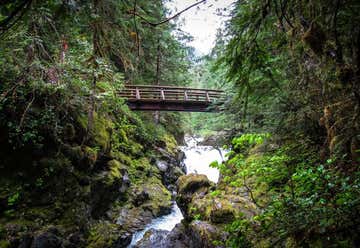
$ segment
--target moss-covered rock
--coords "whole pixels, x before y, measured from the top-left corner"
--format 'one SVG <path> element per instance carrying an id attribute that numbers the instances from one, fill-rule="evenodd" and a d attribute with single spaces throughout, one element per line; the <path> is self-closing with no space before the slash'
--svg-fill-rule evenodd
<path id="1" fill-rule="evenodd" d="M 189 230 L 188 231 L 191 236 L 191 243 L 190 247 L 204 247 L 208 248 L 217 247 L 225 247 L 223 246 L 218 244 L 224 243 L 225 239 L 226 241 L 226 236 L 225 232 L 208 222 L 204 221 L 194 221 L 188 226 Z"/>
<path id="2" fill-rule="evenodd" d="M 107 248 L 114 247 L 119 248 L 126 247 L 131 241 L 131 235 L 124 234 L 120 226 L 106 221 L 101 221 L 92 227 L 90 233 L 88 240 L 88 248 Z"/>
<path id="3" fill-rule="evenodd" d="M 178 190 L 178 194 L 176 198 L 176 200 L 185 218 L 191 218 L 189 215 L 189 211 L 188 211 L 190 204 L 194 197 L 201 195 L 203 195 L 202 196 L 209 192 L 209 188 L 213 185 L 205 175 L 201 175 L 195 174 L 191 174 L 185 175 L 180 177 L 177 182 Z"/>
<path id="4" fill-rule="evenodd" d="M 231 204 L 227 201 L 214 201 L 210 213 L 210 218 L 211 222 L 216 223 L 229 223 L 235 220 L 235 210 Z"/>
<path id="5" fill-rule="evenodd" d="M 84 171 L 88 171 L 88 172 L 92 170 L 97 160 L 98 156 L 96 149 L 84 145 L 78 146 L 74 146 L 72 147 L 66 144 L 63 148 L 64 153 L 72 162 L 78 169 Z"/>
<path id="6" fill-rule="evenodd" d="M 106 118 L 96 113 L 94 113 L 94 117 L 93 130 L 91 130 L 91 132 L 88 143 L 92 146 L 96 146 L 100 148 L 101 153 L 106 153 L 110 152 L 111 148 L 111 137 L 114 126 L 114 124 L 110 118 Z M 85 115 L 78 115 L 77 118 L 77 122 L 79 126 L 80 129 L 82 129 L 82 133 L 86 134 L 88 127 L 88 117 Z"/>
<path id="7" fill-rule="evenodd" d="M 207 190 L 212 184 L 206 175 L 197 174 L 191 173 L 192 174 L 185 175 L 180 177 L 177 182 L 178 190 L 179 194 L 183 194 L 194 193 L 200 190 Z"/>
<path id="8" fill-rule="evenodd" d="M 175 139 L 172 135 L 166 134 L 162 136 L 162 138 L 165 143 L 165 147 L 166 151 L 170 153 L 171 155 L 175 157 L 177 155 L 178 147 L 177 143 Z"/>
<path id="9" fill-rule="evenodd" d="M 94 218 L 98 218 L 100 216 L 105 214 L 106 210 L 108 210 L 110 206 L 110 203 L 114 202 L 116 199 L 125 198 L 127 189 L 130 185 L 130 181 L 127 172 L 126 168 L 120 162 L 116 160 L 112 160 L 107 163 L 108 169 L 99 173 L 93 177 L 91 184 L 91 202 L 92 208 L 91 213 Z"/>
<path id="10" fill-rule="evenodd" d="M 155 216 L 159 216 L 168 213 L 171 209 L 172 203 L 171 198 L 171 194 L 165 187 L 161 182 L 161 180 L 155 177 L 147 179 L 149 180 L 144 181 L 142 185 L 137 186 L 134 190 L 133 196 L 134 204 L 141 207 L 145 210 L 149 211 Z"/>

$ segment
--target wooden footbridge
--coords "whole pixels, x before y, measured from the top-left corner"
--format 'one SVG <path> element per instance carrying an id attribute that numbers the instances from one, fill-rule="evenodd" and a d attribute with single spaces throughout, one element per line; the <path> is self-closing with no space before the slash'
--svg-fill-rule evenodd
<path id="1" fill-rule="evenodd" d="M 125 98 L 129 108 L 133 110 L 152 111 L 173 111 L 196 112 L 215 112 L 219 111 L 219 106 L 223 100 L 223 91 L 219 90 L 201 89 L 181 87 L 169 86 L 139 85 L 126 85 L 124 89 L 119 92 L 119 96 Z"/>

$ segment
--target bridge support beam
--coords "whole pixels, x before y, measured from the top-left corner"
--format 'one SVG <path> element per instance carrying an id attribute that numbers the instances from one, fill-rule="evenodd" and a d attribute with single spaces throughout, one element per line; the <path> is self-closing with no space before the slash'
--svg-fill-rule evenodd
<path id="1" fill-rule="evenodd" d="M 206 103 L 183 102 L 180 104 L 177 102 L 142 102 L 138 101 L 140 102 L 128 102 L 128 105 L 131 110 L 148 111 L 171 111 L 192 112 L 218 112 L 219 110 L 218 108 L 213 106 L 209 107 L 209 103 L 204 102 Z"/>

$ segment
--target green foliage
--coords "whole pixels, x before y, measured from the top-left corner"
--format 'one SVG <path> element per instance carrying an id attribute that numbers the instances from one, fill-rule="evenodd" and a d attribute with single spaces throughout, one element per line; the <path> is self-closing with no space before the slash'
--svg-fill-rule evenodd
<path id="1" fill-rule="evenodd" d="M 232 143 L 234 149 L 236 150 L 249 149 L 249 147 L 251 147 L 255 145 L 261 145 L 264 141 L 266 139 L 270 137 L 270 134 L 244 134 L 236 138 L 233 138 Z"/>
<path id="2" fill-rule="evenodd" d="M 193 219 L 196 220 L 201 220 L 201 214 L 195 214 L 194 216 L 193 214 Z"/>
<path id="3" fill-rule="evenodd" d="M 221 191 L 220 190 L 217 190 L 210 192 L 210 195 L 213 197 L 215 197 L 221 194 Z"/>
<path id="4" fill-rule="evenodd" d="M 266 247 L 283 246 L 292 239 L 295 247 L 320 246 L 348 247 L 356 246 L 360 224 L 356 216 L 359 212 L 359 174 L 357 150 L 359 146 L 356 138 L 359 132 L 358 97 L 360 92 L 359 83 L 359 56 L 352 56 L 353 50 L 359 51 L 359 30 L 351 24 L 360 20 L 356 13 L 360 8 L 359 1 L 340 2 L 318 1 L 307 4 L 296 1 L 281 1 L 277 0 L 257 1 L 237 1 L 225 30 L 220 31 L 227 34 L 226 39 L 220 37 L 213 52 L 217 59 L 215 67 L 221 75 L 225 71 L 227 86 L 234 94 L 225 106 L 231 131 L 236 138 L 232 140 L 232 149 L 228 155 L 229 160 L 223 164 L 211 164 L 219 169 L 223 175 L 223 181 L 234 187 L 245 188 L 261 212 L 249 224 L 235 221 L 230 233 L 235 246 L 241 246 L 242 236 L 238 232 L 242 232 L 250 242 Z M 263 134 L 271 133 L 271 136 L 257 137 L 258 133 Z M 268 240 L 268 245 L 260 243 Z"/>
<path id="5" fill-rule="evenodd" d="M 254 240 L 251 242 L 259 242 L 270 238 L 271 244 L 283 243 L 288 237 L 299 237 L 301 233 L 301 238 L 295 241 L 301 246 L 315 242 L 320 239 L 324 242 L 335 243 L 354 238 L 357 234 L 353 228 L 359 224 L 355 216 L 359 208 L 360 184 L 358 172 L 348 176 L 341 171 L 333 169 L 334 164 L 339 162 L 335 159 L 330 159 L 324 164 L 320 163 L 315 152 L 311 150 L 311 146 L 304 146 L 297 144 L 287 144 L 276 149 L 267 151 L 266 146 L 273 146 L 269 135 L 262 135 L 248 134 L 233 139 L 233 150 L 229 152 L 229 160 L 221 165 L 216 165 L 224 176 L 223 181 L 234 187 L 245 187 L 251 194 L 252 199 L 258 207 L 264 208 L 262 212 L 251 220 L 237 220 L 228 228 L 231 235 L 230 243 L 238 245 L 245 240 Z M 252 230 L 252 225 L 260 225 L 261 229 L 257 231 Z M 335 230 L 339 230 L 336 236 L 329 235 Z M 348 230 L 345 234 L 343 229 Z"/>
<path id="6" fill-rule="evenodd" d="M 242 247 L 247 248 L 252 246 L 251 242 L 247 240 L 246 234 L 249 230 L 249 221 L 245 220 L 237 220 L 227 226 L 225 230 L 232 234 L 231 235 L 229 239 L 226 242 L 227 247 L 231 247 L 233 248 L 238 247 Z"/>
<path id="7" fill-rule="evenodd" d="M 17 192 L 12 195 L 8 197 L 8 206 L 13 206 L 17 203 L 20 198 L 20 194 L 21 193 Z"/>

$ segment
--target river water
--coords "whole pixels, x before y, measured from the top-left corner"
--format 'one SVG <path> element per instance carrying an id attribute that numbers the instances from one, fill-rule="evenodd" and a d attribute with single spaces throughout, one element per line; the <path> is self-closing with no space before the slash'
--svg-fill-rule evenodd
<path id="1" fill-rule="evenodd" d="M 186 157 L 184 161 L 187 170 L 187 174 L 194 173 L 200 174 L 204 174 L 213 182 L 217 183 L 219 176 L 219 172 L 217 169 L 209 167 L 209 164 L 214 161 L 222 162 L 224 152 L 220 149 L 216 149 L 211 146 L 200 146 L 196 144 L 201 141 L 201 138 L 185 137 L 186 145 L 179 148 L 184 152 Z M 180 223 L 183 218 L 182 214 L 175 201 L 174 202 L 171 213 L 154 219 L 152 221 L 150 224 L 146 225 L 144 230 L 134 233 L 131 243 L 128 247 L 129 248 L 133 247 L 144 235 L 149 229 L 162 230 L 170 231 L 174 228 L 176 224 Z"/>

